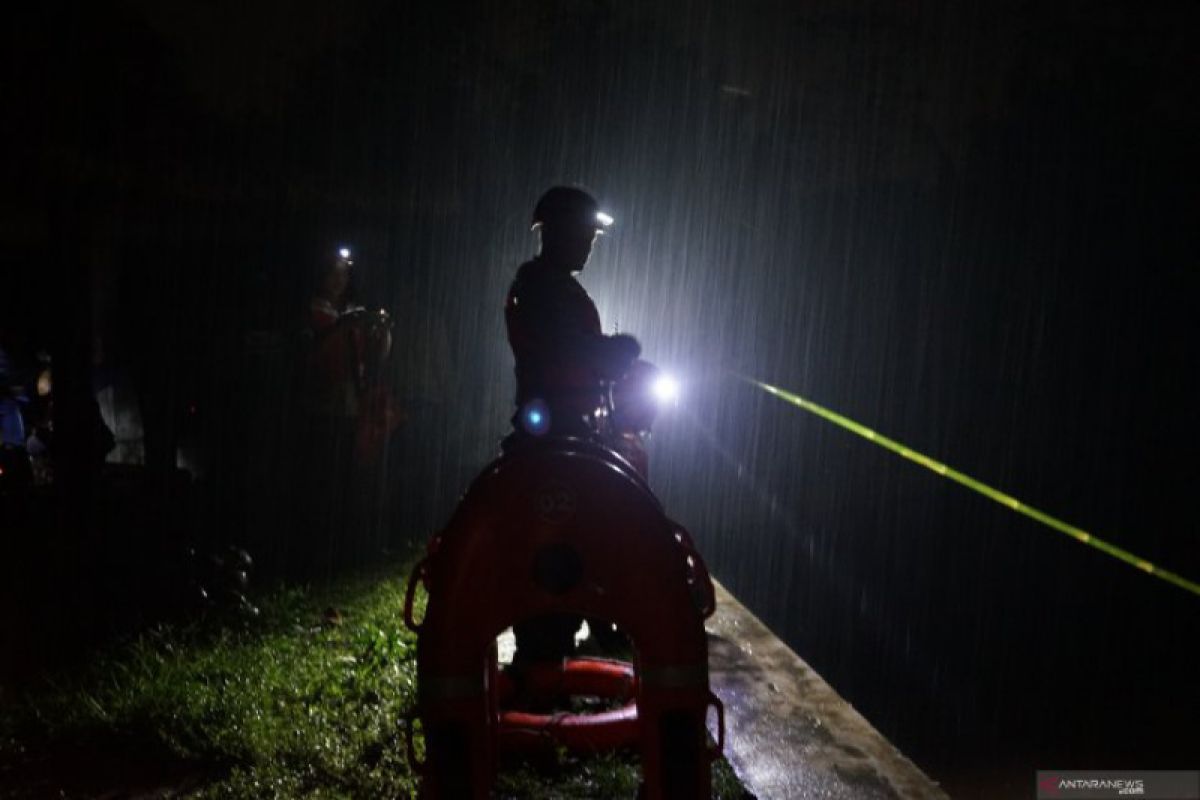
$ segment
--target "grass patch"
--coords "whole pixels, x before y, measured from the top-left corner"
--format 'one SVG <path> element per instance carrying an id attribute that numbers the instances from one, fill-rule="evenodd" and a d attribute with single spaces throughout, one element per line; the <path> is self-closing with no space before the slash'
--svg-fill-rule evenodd
<path id="1" fill-rule="evenodd" d="M 416 638 L 401 621 L 406 565 L 395 564 L 321 590 L 280 589 L 258 598 L 259 616 L 230 616 L 155 628 L 94 658 L 89 665 L 15 701 L 0 717 L 0 797 L 95 796 L 109 792 L 172 791 L 171 796 L 212 799 L 413 797 L 419 782 L 408 766 L 402 734 L 403 721 L 416 704 Z M 636 762 L 621 756 L 581 759 L 563 753 L 551 763 L 517 765 L 501 773 L 496 790 L 498 798 L 634 798 L 639 780 Z M 714 797 L 726 800 L 743 797 L 743 790 L 723 760 L 714 768 Z"/>
<path id="2" fill-rule="evenodd" d="M 181 626 L 160 626 L 97 658 L 91 667 L 25 699 L 6 723 L 0 758 L 18 770 L 41 751 L 69 752 L 76 758 L 90 749 L 126 744 L 132 749 L 167 754 L 210 772 L 208 785 L 191 796 L 206 798 L 409 796 L 417 789 L 399 738 L 400 721 L 415 703 L 415 637 L 401 621 L 405 570 L 395 565 L 391 570 L 358 577 L 321 592 L 284 588 L 261 598 L 258 618 L 228 618 Z"/>

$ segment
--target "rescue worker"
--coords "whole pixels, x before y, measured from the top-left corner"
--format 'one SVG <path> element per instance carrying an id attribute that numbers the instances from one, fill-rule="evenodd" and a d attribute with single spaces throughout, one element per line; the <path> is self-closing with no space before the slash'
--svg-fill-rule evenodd
<path id="1" fill-rule="evenodd" d="M 618 380 L 640 355 L 640 345 L 631 335 L 603 335 L 596 306 L 574 276 L 585 267 L 597 236 L 612 223 L 591 195 L 579 188 L 558 186 L 546 191 L 536 204 L 531 225 L 540 235 L 539 255 L 520 267 L 506 297 L 505 318 L 508 338 L 515 360 L 517 413 L 512 417 L 516 438 L 547 435 L 588 435 L 596 432 L 596 413 L 603 405 L 604 383 Z"/>
<path id="2" fill-rule="evenodd" d="M 534 209 L 532 224 L 541 237 L 539 255 L 521 266 L 507 294 L 505 316 L 508 338 L 515 360 L 517 410 L 513 418 L 514 433 L 503 443 L 506 451 L 533 437 L 548 435 L 590 436 L 598 433 L 596 412 L 603 407 L 605 386 L 622 378 L 640 355 L 640 344 L 629 335 L 603 335 L 597 308 L 574 276 L 585 267 L 597 236 L 613 222 L 590 194 L 578 188 L 558 186 L 545 191 Z M 576 615 L 557 614 L 514 624 L 517 647 L 513 664 L 519 669 L 528 662 L 559 660 L 574 651 L 574 635 L 582 620 Z"/>
<path id="3" fill-rule="evenodd" d="M 299 577 L 328 578 L 339 560 L 364 558 L 378 543 L 373 510 L 378 487 L 380 457 L 388 434 L 394 429 L 388 417 L 388 397 L 377 377 L 391 349 L 390 317 L 383 309 L 373 312 L 351 301 L 350 288 L 354 261 L 345 247 L 321 262 L 316 289 L 311 299 L 305 335 L 302 394 L 301 458 L 296 460 L 296 485 L 302 488 L 297 508 L 305 540 L 290 554 Z"/>

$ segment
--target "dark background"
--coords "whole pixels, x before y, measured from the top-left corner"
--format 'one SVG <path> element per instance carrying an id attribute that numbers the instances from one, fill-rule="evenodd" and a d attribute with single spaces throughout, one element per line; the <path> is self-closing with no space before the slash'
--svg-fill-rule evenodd
<path id="1" fill-rule="evenodd" d="M 146 461 L 184 446 L 206 486 L 203 514 L 229 538 L 269 551 L 289 440 L 288 354 L 317 261 L 339 243 L 355 247 L 359 297 L 394 310 L 399 323 L 390 379 L 401 391 L 418 361 L 442 365 L 427 404 L 437 422 L 400 433 L 427 468 L 392 478 L 430 498 L 427 507 L 395 521 L 421 539 L 504 434 L 513 384 L 500 311 L 506 282 L 536 244 L 526 226 L 534 200 L 549 184 L 583 182 L 618 220 L 582 276 L 609 328 L 638 334 L 648 356 L 684 380 L 682 406 L 661 420 L 652 449 L 652 479 L 670 510 L 693 531 L 715 574 L 905 752 L 962 798 L 1029 794 L 1035 768 L 1194 768 L 1200 691 L 1190 658 L 1199 601 L 738 382 L 735 372 L 787 387 L 1188 578 L 1200 575 L 1194 516 L 1197 438 L 1190 387 L 1197 366 L 1195 176 L 1189 168 L 1199 126 L 1194 4 L 1159 2 L 532 2 L 432 4 L 129 2 L 20 14 L 5 26 L 0 209 L 0 315 L 14 351 L 53 350 L 62 425 L 83 435 L 89 364 L 103 366 L 146 422 Z M 84 510 L 95 487 L 67 469 L 59 512 L 68 535 L 105 538 Z"/>

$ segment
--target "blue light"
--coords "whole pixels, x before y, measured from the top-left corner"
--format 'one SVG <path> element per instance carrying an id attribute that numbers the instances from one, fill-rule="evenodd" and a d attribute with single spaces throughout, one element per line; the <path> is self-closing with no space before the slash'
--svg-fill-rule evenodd
<path id="1" fill-rule="evenodd" d="M 550 413 L 542 399 L 535 398 L 527 402 L 522 408 L 520 417 L 525 431 L 534 436 L 541 436 L 547 433 L 550 427 Z"/>

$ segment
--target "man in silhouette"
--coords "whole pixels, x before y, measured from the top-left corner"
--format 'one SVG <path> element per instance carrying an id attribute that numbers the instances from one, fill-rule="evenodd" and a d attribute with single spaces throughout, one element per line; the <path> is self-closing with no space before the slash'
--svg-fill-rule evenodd
<path id="1" fill-rule="evenodd" d="M 539 255 L 520 267 L 507 295 L 505 316 L 508 338 L 514 355 L 517 384 L 516 411 L 512 420 L 515 432 L 505 441 L 505 450 L 540 436 L 588 436 L 598 433 L 596 414 L 603 404 L 605 384 L 622 378 L 640 354 L 640 344 L 628 335 L 603 335 L 596 306 L 574 276 L 585 267 L 597 236 L 613 222 L 589 193 L 575 187 L 551 187 L 538 201 L 531 222 L 540 235 Z M 516 663 L 559 660 L 573 652 L 575 632 L 581 621 L 578 616 L 559 614 L 519 622 L 513 626 L 517 642 Z"/>
<path id="2" fill-rule="evenodd" d="M 554 435 L 587 435 L 596 431 L 596 411 L 603 406 L 604 383 L 622 377 L 641 352 L 637 340 L 627 335 L 603 335 L 596 306 L 574 276 L 585 267 L 597 236 L 612 223 L 611 217 L 601 212 L 594 197 L 579 188 L 558 186 L 547 190 L 535 205 L 532 227 L 540 233 L 540 249 L 537 256 L 520 267 L 507 295 L 505 315 L 508 338 L 515 360 L 517 411 L 513 418 L 515 437 Z"/>

